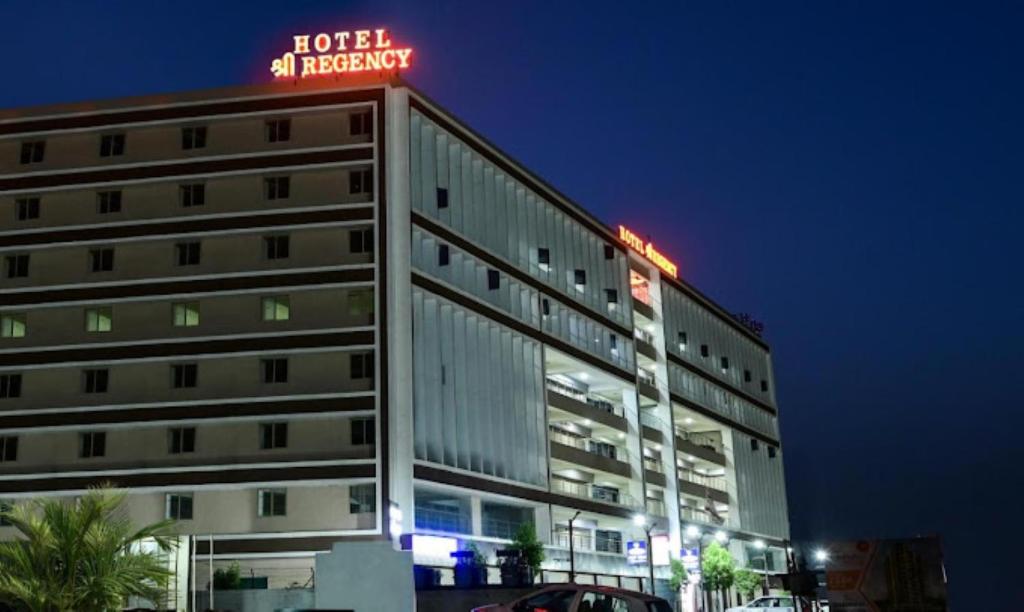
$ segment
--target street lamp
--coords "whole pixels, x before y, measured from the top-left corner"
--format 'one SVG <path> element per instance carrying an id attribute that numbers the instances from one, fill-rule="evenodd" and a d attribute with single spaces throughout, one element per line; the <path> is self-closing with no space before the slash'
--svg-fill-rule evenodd
<path id="1" fill-rule="evenodd" d="M 725 531 L 719 530 L 714 535 L 716 541 L 721 544 L 725 544 L 728 540 L 728 535 Z"/>
<path id="2" fill-rule="evenodd" d="M 655 595 L 654 580 L 653 557 L 651 532 L 656 524 L 648 520 L 646 516 L 638 513 L 633 518 L 634 525 L 638 526 L 645 531 L 646 539 L 646 546 L 650 585 L 650 594 Z"/>
<path id="3" fill-rule="evenodd" d="M 574 558 L 574 543 L 573 526 L 574 522 L 579 516 L 582 513 L 578 510 L 568 522 L 569 553 L 570 556 L 569 583 L 575 583 Z"/>
<path id="4" fill-rule="evenodd" d="M 699 584 L 699 594 L 695 588 L 694 595 L 694 609 L 699 608 L 699 603 L 704 596 L 705 591 L 704 584 L 704 576 L 702 563 L 703 555 L 703 535 L 700 529 L 694 525 L 688 525 L 685 530 L 685 538 L 696 541 L 698 549 L 697 561 L 698 567 L 698 572 L 700 577 Z"/>
<path id="5" fill-rule="evenodd" d="M 817 549 L 814 554 L 815 560 L 823 564 L 828 561 L 829 557 L 828 552 L 822 549 Z"/>
<path id="6" fill-rule="evenodd" d="M 762 587 L 763 589 L 763 595 L 766 596 L 769 594 L 768 571 L 768 550 L 764 540 L 755 540 L 754 545 L 756 549 L 762 551 L 763 569 L 764 574 Z"/>

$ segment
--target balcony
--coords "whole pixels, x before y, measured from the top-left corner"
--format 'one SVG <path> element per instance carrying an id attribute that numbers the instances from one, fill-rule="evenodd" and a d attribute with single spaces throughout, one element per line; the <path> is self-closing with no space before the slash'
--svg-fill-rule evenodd
<path id="1" fill-rule="evenodd" d="M 570 435 L 555 428 L 550 428 L 551 455 L 552 459 L 564 461 L 591 469 L 605 472 L 627 478 L 631 478 L 631 472 L 629 464 L 618 459 L 619 452 L 616 447 L 589 439 Z"/>
<path id="2" fill-rule="evenodd" d="M 656 386 L 656 380 L 653 374 L 642 368 L 638 368 L 637 373 L 637 388 L 641 395 L 657 403 L 660 402 L 660 395 Z"/>
<path id="3" fill-rule="evenodd" d="M 653 337 L 650 341 L 637 337 L 635 341 L 635 346 L 636 352 L 647 357 L 648 358 L 653 361 L 657 361 L 658 355 L 657 350 L 653 343 Z M 644 333 L 636 330 L 637 334 Z M 644 334 L 648 336 L 650 334 Z"/>
<path id="4" fill-rule="evenodd" d="M 664 501 L 656 499 L 648 498 L 646 501 L 646 509 L 648 514 L 661 517 L 667 516 Z"/>
<path id="5" fill-rule="evenodd" d="M 645 470 L 645 480 L 650 484 L 657 486 L 664 487 L 667 485 L 667 481 L 666 477 L 663 473 L 650 470 Z"/>
<path id="6" fill-rule="evenodd" d="M 572 481 L 555 476 L 551 480 L 551 488 L 553 492 L 628 508 L 634 508 L 638 505 L 629 494 L 585 483 Z"/>
<path id="7" fill-rule="evenodd" d="M 549 406 L 608 426 L 620 431 L 628 432 L 628 424 L 622 413 L 622 409 L 607 401 L 589 397 L 584 393 L 555 381 L 547 380 L 547 400 Z"/>
<path id="8" fill-rule="evenodd" d="M 709 498 L 720 503 L 729 504 L 729 499 L 725 478 L 721 476 L 711 476 L 700 474 L 691 470 L 680 468 L 679 473 L 679 487 L 681 492 L 696 497 Z"/>
<path id="9" fill-rule="evenodd" d="M 721 451 L 720 442 L 709 436 L 685 431 L 681 428 L 676 428 L 676 451 L 725 467 L 727 464 L 727 458 Z"/>
<path id="10" fill-rule="evenodd" d="M 719 519 L 706 510 L 695 508 L 688 506 L 682 506 L 680 509 L 680 517 L 683 521 L 698 522 L 713 525 L 720 525 L 724 523 L 724 519 Z"/>
<path id="11" fill-rule="evenodd" d="M 653 307 L 643 299 L 650 299 L 649 295 L 642 293 L 638 296 L 637 292 L 633 292 L 633 311 L 652 321 L 655 319 Z"/>

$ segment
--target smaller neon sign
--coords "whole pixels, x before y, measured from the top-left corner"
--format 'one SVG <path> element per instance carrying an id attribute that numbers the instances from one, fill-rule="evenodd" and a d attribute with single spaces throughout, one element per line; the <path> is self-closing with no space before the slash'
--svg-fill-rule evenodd
<path id="1" fill-rule="evenodd" d="M 674 278 L 678 278 L 678 266 L 654 248 L 652 243 L 644 241 L 642 238 L 623 226 L 619 224 L 619 238 L 632 249 L 646 258 L 654 264 L 660 269 Z"/>
<path id="2" fill-rule="evenodd" d="M 272 62 L 270 69 L 275 78 L 302 78 L 366 72 L 393 71 L 409 67 L 413 49 L 406 47 L 396 47 L 386 29 L 374 29 L 298 35 L 293 36 L 293 49 Z"/>

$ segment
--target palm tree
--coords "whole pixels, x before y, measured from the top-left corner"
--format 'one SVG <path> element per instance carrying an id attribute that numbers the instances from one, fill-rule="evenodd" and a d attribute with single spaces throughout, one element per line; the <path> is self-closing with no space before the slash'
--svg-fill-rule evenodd
<path id="1" fill-rule="evenodd" d="M 169 530 L 174 521 L 164 521 L 135 530 L 122 505 L 126 494 L 103 487 L 90 490 L 75 502 L 49 498 L 30 501 L 3 512 L 3 516 L 19 533 L 21 538 L 0 543 L 0 600 L 31 612 L 105 612 L 122 609 L 128 595 L 155 602 L 165 595 L 164 590 L 171 573 L 156 552 L 143 552 L 143 542 L 154 542 L 158 551 L 166 553 L 174 548 L 176 541 Z"/>

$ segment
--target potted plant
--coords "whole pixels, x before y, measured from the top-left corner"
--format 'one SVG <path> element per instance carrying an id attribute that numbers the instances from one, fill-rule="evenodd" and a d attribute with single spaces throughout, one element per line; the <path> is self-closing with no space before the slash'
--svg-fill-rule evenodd
<path id="1" fill-rule="evenodd" d="M 543 545 L 537 538 L 535 526 L 530 522 L 521 524 L 517 530 L 510 546 L 498 555 L 503 558 L 501 565 L 502 584 L 506 586 L 529 586 L 533 584 L 535 574 L 539 573 L 541 564 L 544 559 Z"/>
<path id="2" fill-rule="evenodd" d="M 452 557 L 456 559 L 456 564 L 454 568 L 454 581 L 456 586 L 462 588 L 471 588 L 487 584 L 487 572 L 486 559 L 475 543 L 471 543 L 463 550 L 450 553 Z"/>

